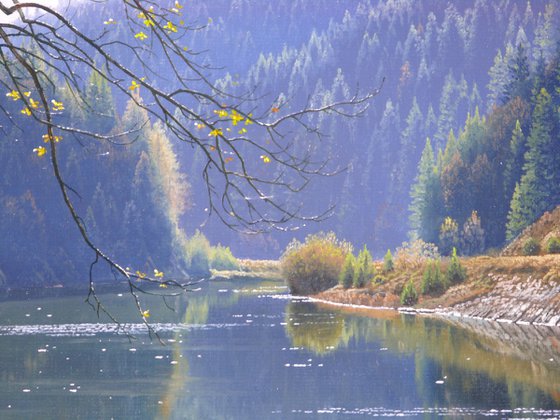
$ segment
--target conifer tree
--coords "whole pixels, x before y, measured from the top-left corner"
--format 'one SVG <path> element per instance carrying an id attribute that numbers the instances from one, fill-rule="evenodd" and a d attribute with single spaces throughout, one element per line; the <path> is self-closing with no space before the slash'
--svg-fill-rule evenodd
<path id="1" fill-rule="evenodd" d="M 394 270 L 394 263 L 392 255 L 390 249 L 388 249 L 387 252 L 384 257 L 383 271 L 386 273 Z"/>
<path id="2" fill-rule="evenodd" d="M 366 246 L 360 251 L 357 259 L 356 268 L 356 274 L 354 278 L 354 287 L 358 288 L 362 288 L 366 286 L 373 278 L 374 274 L 374 270 L 372 257 L 368 250 Z"/>
<path id="3" fill-rule="evenodd" d="M 430 139 L 428 138 L 418 166 L 418 174 L 412 187 L 411 192 L 411 196 L 412 202 L 409 208 L 411 214 L 410 219 L 411 233 L 414 239 L 422 239 L 426 242 L 436 243 L 438 238 L 438 227 L 441 223 L 440 210 L 442 206 L 441 192 L 437 170 L 434 160 L 434 155 L 431 144 Z"/>
<path id="4" fill-rule="evenodd" d="M 356 260 L 353 254 L 350 251 L 346 256 L 342 270 L 340 274 L 339 280 L 339 284 L 343 286 L 344 289 L 348 289 L 352 286 L 355 275 L 356 265 Z"/>
<path id="5" fill-rule="evenodd" d="M 553 205 L 560 202 L 560 160 L 558 154 L 557 138 L 554 134 L 557 130 L 554 121 L 556 120 L 551 96 L 543 87 L 537 98 L 537 102 L 533 114 L 531 130 L 527 143 L 528 150 L 525 156 L 525 163 L 523 167 L 523 175 L 519 184 L 516 188 L 512 199 L 508 216 L 507 233 L 507 238 L 511 239 L 518 235 L 524 228 L 534 221 Z"/>

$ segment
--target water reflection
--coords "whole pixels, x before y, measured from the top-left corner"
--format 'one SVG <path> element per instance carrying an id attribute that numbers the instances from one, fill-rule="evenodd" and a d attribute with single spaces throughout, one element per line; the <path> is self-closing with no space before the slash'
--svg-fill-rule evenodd
<path id="1" fill-rule="evenodd" d="M 560 330 L 548 327 L 540 327 L 467 320 L 442 321 L 430 318 L 375 311 L 351 309 L 338 313 L 329 305 L 292 303 L 287 306 L 287 320 L 286 331 L 294 346 L 302 346 L 315 353 L 320 354 L 346 347 L 352 342 L 356 344 L 382 341 L 388 351 L 413 354 L 415 362 L 415 375 L 419 394 L 432 405 L 435 400 L 438 404 L 463 406 L 475 400 L 482 406 L 492 403 L 514 407 L 556 406 L 560 405 Z M 439 393 L 433 384 L 445 385 L 446 393 Z"/>
<path id="2" fill-rule="evenodd" d="M 224 283 L 206 285 L 200 292 L 168 301 L 171 311 L 159 299 L 147 300 L 154 322 L 159 323 L 166 346 L 151 342 L 145 334 L 138 332 L 138 340 L 129 342 L 126 336 L 116 336 L 110 325 L 86 312 L 81 299 L 60 298 L 0 303 L 0 389 L 0 418 L 90 418 L 207 418 L 212 419 L 279 418 L 283 419 L 324 416 L 404 416 L 412 417 L 496 415 L 502 417 L 527 414 L 533 417 L 558 415 L 560 379 L 560 349 L 558 332 L 551 329 L 487 323 L 453 323 L 386 312 L 350 311 L 293 299 L 279 285 Z M 128 307 L 118 294 L 106 295 L 107 302 L 117 305 L 120 316 L 127 320 L 135 320 L 134 307 Z M 76 323 L 67 328 L 74 335 L 57 336 L 47 334 L 63 327 L 62 321 Z M 17 336 L 6 336 L 6 324 L 17 326 L 23 333 Z"/>

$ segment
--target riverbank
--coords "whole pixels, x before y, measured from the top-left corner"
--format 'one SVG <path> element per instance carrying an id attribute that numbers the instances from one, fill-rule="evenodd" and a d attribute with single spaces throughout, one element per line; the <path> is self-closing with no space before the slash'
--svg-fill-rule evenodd
<path id="1" fill-rule="evenodd" d="M 275 281 L 280 281 L 283 279 L 279 262 L 276 260 L 262 260 L 238 259 L 238 268 L 233 270 L 210 270 L 211 274 L 210 281 L 217 281 L 242 280 L 261 279 Z"/>
<path id="2" fill-rule="evenodd" d="M 369 308 L 391 308 L 405 312 L 418 313 L 457 318 L 485 319 L 508 323 L 560 326 L 560 255 L 529 256 L 528 257 L 514 256 L 490 257 L 486 256 L 460 259 L 467 272 L 467 279 L 462 283 L 451 287 L 438 296 L 421 295 L 416 306 L 403 308 L 400 302 L 399 295 L 408 279 L 412 280 L 417 290 L 421 289 L 423 266 L 399 270 L 386 274 L 381 284 L 372 284 L 360 289 L 344 289 L 338 286 L 313 296 L 316 300 L 342 305 Z M 441 268 L 444 269 L 446 262 L 444 261 Z"/>

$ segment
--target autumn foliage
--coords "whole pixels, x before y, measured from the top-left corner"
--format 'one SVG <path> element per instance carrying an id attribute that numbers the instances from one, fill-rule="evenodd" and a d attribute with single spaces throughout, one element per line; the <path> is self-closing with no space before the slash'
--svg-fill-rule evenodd
<path id="1" fill-rule="evenodd" d="M 341 270 L 347 255 L 353 250 L 349 243 L 338 240 L 333 233 L 309 235 L 303 243 L 294 240 L 288 247 L 281 258 L 281 268 L 292 294 L 301 295 L 311 295 L 328 289 L 338 284 Z"/>

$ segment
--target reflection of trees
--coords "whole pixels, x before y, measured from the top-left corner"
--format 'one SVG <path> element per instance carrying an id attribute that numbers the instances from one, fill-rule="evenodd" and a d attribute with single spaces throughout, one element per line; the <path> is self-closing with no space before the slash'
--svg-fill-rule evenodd
<path id="1" fill-rule="evenodd" d="M 511 325 L 505 326 L 487 323 L 475 329 L 428 318 L 404 315 L 392 317 L 376 317 L 374 312 L 360 312 L 361 316 L 350 316 L 327 307 L 319 307 L 311 303 L 292 303 L 287 306 L 286 331 L 294 346 L 301 346 L 318 354 L 322 354 L 341 346 L 348 346 L 351 341 L 373 342 L 382 341 L 384 346 L 398 353 L 413 353 L 415 358 L 417 390 L 427 404 L 462 406 L 476 399 L 483 406 L 504 406 L 517 407 L 556 406 L 560 401 L 560 369 L 549 360 L 560 360 L 560 348 L 554 347 L 558 340 L 553 330 Z M 447 376 L 444 387 L 434 389 L 435 382 Z M 523 354 L 514 349 L 523 348 Z"/>
<path id="2" fill-rule="evenodd" d="M 318 309 L 314 304 L 305 302 L 306 303 L 288 303 L 286 310 L 286 331 L 294 347 L 303 347 L 317 354 L 324 354 L 332 351 L 342 345 L 346 345 L 350 336 L 345 326 L 345 321 L 342 314 L 330 311 Z"/>

